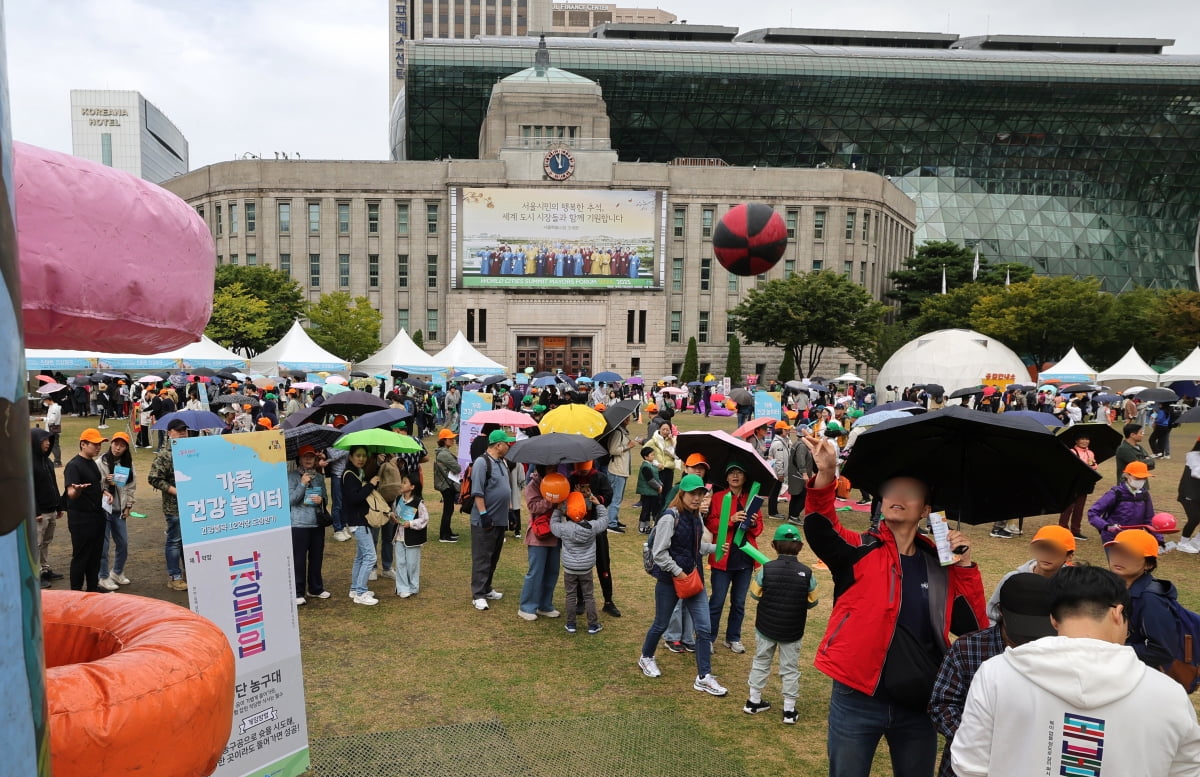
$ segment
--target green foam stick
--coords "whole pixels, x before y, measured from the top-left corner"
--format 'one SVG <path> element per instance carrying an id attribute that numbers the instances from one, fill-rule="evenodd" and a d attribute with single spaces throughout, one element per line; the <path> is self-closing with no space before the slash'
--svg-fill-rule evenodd
<path id="1" fill-rule="evenodd" d="M 734 547 L 742 548 L 745 542 L 744 538 L 745 530 L 745 521 L 741 521 L 734 535 L 733 543 Z M 747 496 L 747 504 L 754 500 L 758 493 L 759 489 L 759 483 L 753 482 Z"/>
<path id="2" fill-rule="evenodd" d="M 726 492 L 722 502 L 720 520 L 715 555 L 715 559 L 719 562 L 724 556 L 728 522 L 732 501 L 732 494 Z"/>
<path id="3" fill-rule="evenodd" d="M 766 556 L 757 548 L 747 542 L 739 547 L 745 553 L 760 564 L 764 565 L 769 562 L 770 559 Z"/>

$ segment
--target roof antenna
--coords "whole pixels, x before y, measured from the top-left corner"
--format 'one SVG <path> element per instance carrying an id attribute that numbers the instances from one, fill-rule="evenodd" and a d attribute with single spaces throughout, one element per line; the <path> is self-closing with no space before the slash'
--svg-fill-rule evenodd
<path id="1" fill-rule="evenodd" d="M 549 52 L 546 43 L 544 33 L 540 37 L 538 48 L 535 57 L 535 61 L 534 65 L 537 76 L 544 76 L 546 71 L 550 66 L 550 61 Z"/>

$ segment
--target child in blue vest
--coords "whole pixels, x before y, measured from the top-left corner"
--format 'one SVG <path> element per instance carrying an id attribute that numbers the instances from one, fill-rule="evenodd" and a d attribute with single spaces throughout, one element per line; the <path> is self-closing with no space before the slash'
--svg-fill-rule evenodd
<path id="1" fill-rule="evenodd" d="M 396 574 L 396 594 L 401 598 L 407 598 L 419 592 L 421 552 L 423 546 L 427 540 L 428 512 L 422 498 L 419 481 L 416 476 L 406 472 L 400 478 L 400 495 L 393 508 L 398 526 L 394 540 L 394 570 Z"/>
<path id="2" fill-rule="evenodd" d="M 749 677 L 749 698 L 743 708 L 744 713 L 756 714 L 770 709 L 770 704 L 762 700 L 762 691 L 766 684 L 775 652 L 779 651 L 779 665 L 784 703 L 782 723 L 794 725 L 797 721 L 796 701 L 799 693 L 799 660 L 801 640 L 805 631 L 807 612 L 817 604 L 815 592 L 817 583 L 810 568 L 798 561 L 797 555 L 804 546 L 799 527 L 786 522 L 776 530 L 772 544 L 779 557 L 758 569 L 751 586 L 750 594 L 758 603 L 755 627 L 756 651 Z"/>

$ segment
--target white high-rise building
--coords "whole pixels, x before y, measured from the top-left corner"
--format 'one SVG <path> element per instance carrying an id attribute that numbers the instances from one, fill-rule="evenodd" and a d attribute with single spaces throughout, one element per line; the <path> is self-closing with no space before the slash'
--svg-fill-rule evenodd
<path id="1" fill-rule="evenodd" d="M 155 106 L 134 90 L 71 90 L 72 154 L 118 169 L 159 184 L 189 171 L 187 140 L 176 126 Z"/>

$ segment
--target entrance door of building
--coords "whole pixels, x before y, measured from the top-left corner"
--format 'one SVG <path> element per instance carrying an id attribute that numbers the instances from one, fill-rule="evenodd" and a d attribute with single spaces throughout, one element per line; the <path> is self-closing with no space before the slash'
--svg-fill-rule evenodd
<path id="1" fill-rule="evenodd" d="M 592 366 L 592 337 L 542 337 L 520 336 L 517 342 L 517 369 L 521 371 L 531 367 L 536 372 L 546 371 L 551 372 L 563 371 L 570 375 L 590 374 Z"/>

